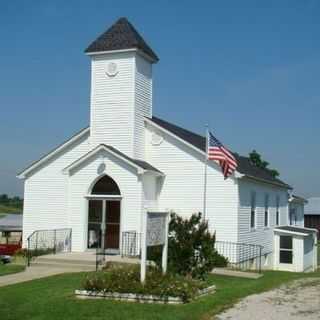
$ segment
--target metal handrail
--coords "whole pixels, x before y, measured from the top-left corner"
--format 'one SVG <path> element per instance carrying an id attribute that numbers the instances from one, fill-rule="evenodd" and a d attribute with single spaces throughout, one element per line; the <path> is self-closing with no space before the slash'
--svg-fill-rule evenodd
<path id="1" fill-rule="evenodd" d="M 257 270 L 260 274 L 262 265 L 262 256 L 263 246 L 254 244 L 240 243 L 224 241 L 215 241 L 215 248 L 217 252 L 227 258 L 229 263 L 229 267 L 237 269 L 248 270 Z M 251 262 L 255 262 L 254 264 Z"/>
<path id="2" fill-rule="evenodd" d="M 41 229 L 33 231 L 27 238 L 28 241 L 29 239 L 30 238 L 36 233 L 49 231 L 60 230 L 58 231 L 63 230 L 61 231 L 65 230 L 69 230 L 73 231 L 72 230 L 71 228 L 61 228 L 57 229 Z"/>
<path id="3" fill-rule="evenodd" d="M 31 233 L 27 238 L 27 250 L 26 254 L 27 262 L 27 266 L 30 266 L 31 259 L 36 256 L 38 256 L 50 253 L 55 254 L 58 252 L 71 252 L 72 244 L 72 228 L 61 228 L 59 229 L 52 229 L 36 230 Z"/>

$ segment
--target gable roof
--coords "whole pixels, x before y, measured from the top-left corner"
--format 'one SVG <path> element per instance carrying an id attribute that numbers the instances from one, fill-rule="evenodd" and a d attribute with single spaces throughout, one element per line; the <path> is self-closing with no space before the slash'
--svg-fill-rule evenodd
<path id="1" fill-rule="evenodd" d="M 18 178 L 21 179 L 25 178 L 27 174 L 37 167 L 42 163 L 52 158 L 53 156 L 61 151 L 65 148 L 73 143 L 86 134 L 90 132 L 90 128 L 89 126 L 82 129 L 73 135 L 68 139 L 41 157 L 37 160 L 33 162 L 28 166 L 21 171 L 17 175 Z"/>
<path id="2" fill-rule="evenodd" d="M 289 201 L 297 202 L 306 204 L 307 203 L 309 202 L 304 198 L 300 196 L 295 195 L 293 194 L 290 200 L 289 198 Z"/>
<path id="3" fill-rule="evenodd" d="M 126 155 L 117 149 L 111 146 L 103 144 L 100 144 L 90 151 L 76 160 L 65 168 L 62 172 L 68 172 L 80 164 L 94 154 L 100 151 L 101 150 L 105 150 L 110 153 L 119 158 L 132 165 L 138 169 L 141 169 L 145 171 L 150 171 L 155 173 L 159 175 L 163 175 L 163 173 L 148 163 L 142 160 L 136 159 L 134 159 Z"/>
<path id="4" fill-rule="evenodd" d="M 308 201 L 307 206 L 306 204 L 305 209 L 304 211 L 305 215 L 320 215 L 320 197 L 312 197 L 307 199 Z"/>
<path id="5" fill-rule="evenodd" d="M 129 21 L 124 16 L 115 22 L 107 31 L 102 34 L 94 41 L 89 45 L 85 51 L 87 53 L 104 52 L 118 50 L 132 49 L 136 49 L 140 50 L 147 55 L 156 62 L 160 59 L 158 57 L 155 53 L 144 40 Z"/>
<path id="6" fill-rule="evenodd" d="M 291 188 L 289 185 L 279 179 L 273 177 L 268 170 L 257 167 L 251 163 L 248 157 L 241 156 L 237 153 L 233 153 L 237 161 L 238 165 L 237 171 L 242 174 L 248 177 L 254 178 L 269 183 L 281 186 L 291 190 Z M 146 118 L 161 127 L 170 132 L 176 136 L 190 144 L 199 150 L 205 153 L 206 151 L 206 139 L 205 137 L 173 124 L 154 116 L 151 118 Z"/>

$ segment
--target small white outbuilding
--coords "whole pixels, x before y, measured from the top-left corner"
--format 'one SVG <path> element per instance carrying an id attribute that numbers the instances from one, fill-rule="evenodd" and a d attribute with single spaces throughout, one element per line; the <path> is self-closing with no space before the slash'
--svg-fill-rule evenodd
<path id="1" fill-rule="evenodd" d="M 313 229 L 294 226 L 282 226 L 274 229 L 274 270 L 300 272 L 315 271 L 317 267 L 317 230 Z"/>

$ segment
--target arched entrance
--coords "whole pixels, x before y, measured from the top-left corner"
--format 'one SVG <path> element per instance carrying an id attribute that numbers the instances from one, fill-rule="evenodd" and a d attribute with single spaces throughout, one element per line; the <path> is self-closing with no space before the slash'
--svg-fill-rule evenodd
<path id="1" fill-rule="evenodd" d="M 92 187 L 91 193 L 88 197 L 89 204 L 88 205 L 88 248 L 95 248 L 100 247 L 115 253 L 119 252 L 120 232 L 120 215 L 121 195 L 119 187 L 111 177 L 105 175 L 98 180 Z"/>

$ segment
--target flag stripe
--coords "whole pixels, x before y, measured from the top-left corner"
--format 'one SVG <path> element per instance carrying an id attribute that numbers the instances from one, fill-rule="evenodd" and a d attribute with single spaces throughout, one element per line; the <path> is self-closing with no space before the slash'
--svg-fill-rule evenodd
<path id="1" fill-rule="evenodd" d="M 207 156 L 208 160 L 218 161 L 225 179 L 232 175 L 233 173 L 236 169 L 238 165 L 236 160 L 232 153 L 226 148 L 224 147 L 220 141 L 213 136 L 211 132 L 209 132 L 207 137 L 208 141 L 208 145 Z"/>

